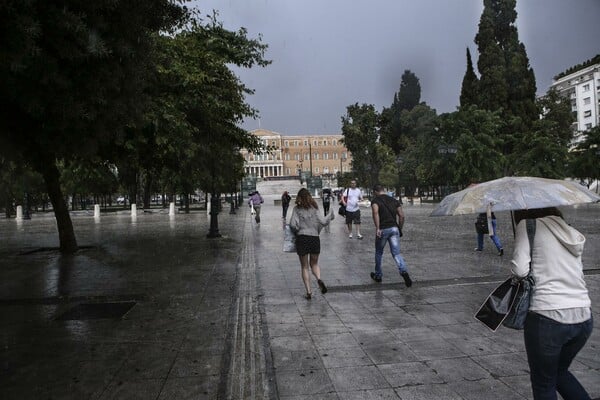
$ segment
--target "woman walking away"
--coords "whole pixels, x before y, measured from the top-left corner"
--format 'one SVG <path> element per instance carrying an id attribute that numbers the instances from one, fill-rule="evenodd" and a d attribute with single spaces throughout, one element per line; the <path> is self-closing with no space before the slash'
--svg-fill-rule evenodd
<path id="1" fill-rule="evenodd" d="M 289 195 L 288 191 L 284 191 L 281 197 L 282 211 L 282 219 L 286 219 L 289 206 L 291 200 L 291 196 Z"/>
<path id="2" fill-rule="evenodd" d="M 524 328 L 524 338 L 530 372 L 530 378 L 533 394 L 535 400 L 557 399 L 556 391 L 566 400 L 587 400 L 591 398 L 574 375 L 568 370 L 573 360 L 591 335 L 593 324 L 590 300 L 584 279 L 582 260 L 585 237 L 565 222 L 560 211 L 555 208 L 544 208 L 515 211 L 514 216 L 516 225 L 515 247 L 512 259 L 512 274 L 519 278 L 525 277 L 530 269 L 535 282 Z M 527 219 L 531 220 L 529 229 L 533 236 L 533 249 L 529 245 Z"/>
<path id="3" fill-rule="evenodd" d="M 332 209 L 328 215 L 324 216 L 320 213 L 316 202 L 305 187 L 298 192 L 296 199 L 295 206 L 292 212 L 290 223 L 290 227 L 296 234 L 296 247 L 300 262 L 301 268 L 301 275 L 305 286 L 306 292 L 305 298 L 309 300 L 312 298 L 311 283 L 309 267 L 317 280 L 318 286 L 323 294 L 327 293 L 327 288 L 325 284 L 321 279 L 320 268 L 318 263 L 320 251 L 320 241 L 319 234 L 322 228 L 328 225 L 335 216 Z"/>

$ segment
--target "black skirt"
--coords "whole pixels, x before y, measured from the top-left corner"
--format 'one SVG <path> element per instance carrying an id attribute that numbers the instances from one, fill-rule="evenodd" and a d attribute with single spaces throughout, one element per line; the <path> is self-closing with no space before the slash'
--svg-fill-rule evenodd
<path id="1" fill-rule="evenodd" d="M 296 238 L 296 251 L 299 256 L 302 256 L 308 254 L 320 254 L 320 240 L 319 236 L 299 235 Z"/>

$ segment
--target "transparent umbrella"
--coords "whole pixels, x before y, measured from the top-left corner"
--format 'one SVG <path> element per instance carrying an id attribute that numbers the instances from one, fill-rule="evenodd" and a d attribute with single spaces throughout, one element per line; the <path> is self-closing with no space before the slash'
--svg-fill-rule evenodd
<path id="1" fill-rule="evenodd" d="M 573 205 L 578 204 L 600 202 L 600 196 L 589 190 L 584 186 L 572 181 L 561 180 L 533 177 L 506 177 L 481 183 L 447 196 L 439 204 L 429 216 L 443 216 L 473 214 L 486 212 L 489 208 L 493 211 L 508 211 Z"/>

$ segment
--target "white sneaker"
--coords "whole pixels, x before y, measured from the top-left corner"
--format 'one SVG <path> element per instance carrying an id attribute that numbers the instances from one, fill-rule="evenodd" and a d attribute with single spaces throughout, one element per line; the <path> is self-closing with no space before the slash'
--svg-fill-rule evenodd
<path id="1" fill-rule="evenodd" d="M 363 238 L 363 236 L 359 234 L 357 235 L 357 239 L 362 240 Z"/>
<path id="2" fill-rule="evenodd" d="M 348 237 L 350 238 L 348 239 L 352 239 L 353 237 L 352 233 L 350 233 Z"/>

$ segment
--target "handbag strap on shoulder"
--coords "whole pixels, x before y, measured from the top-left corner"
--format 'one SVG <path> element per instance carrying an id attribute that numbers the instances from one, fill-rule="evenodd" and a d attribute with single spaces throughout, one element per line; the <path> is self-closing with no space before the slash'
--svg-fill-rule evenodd
<path id="1" fill-rule="evenodd" d="M 530 259 L 533 260 L 533 247 L 534 239 L 536 231 L 536 219 L 527 219 L 526 222 L 526 227 L 530 248 Z M 531 267 L 532 261 L 530 261 L 530 267 L 529 271 L 528 276 L 531 276 Z"/>

